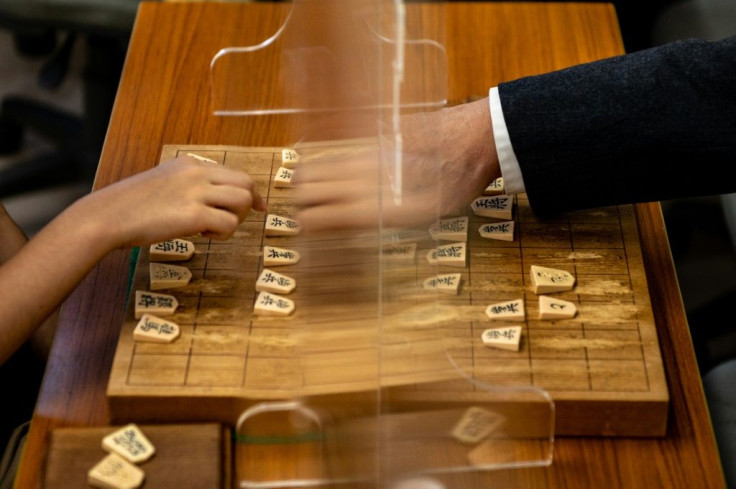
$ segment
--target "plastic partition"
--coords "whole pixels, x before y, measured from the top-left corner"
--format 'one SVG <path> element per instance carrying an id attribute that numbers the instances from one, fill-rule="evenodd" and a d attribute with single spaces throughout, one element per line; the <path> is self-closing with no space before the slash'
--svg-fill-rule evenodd
<path id="1" fill-rule="evenodd" d="M 335 231 L 295 237 L 294 245 L 302 256 L 298 287 L 308 291 L 309 305 L 297 305 L 299 312 L 279 326 L 288 329 L 300 367 L 300 378 L 291 380 L 284 400 L 257 402 L 235 422 L 237 447 L 264 462 L 264 469 L 239 475 L 242 488 L 295 487 L 338 484 L 342 487 L 391 487 L 411 478 L 461 472 L 471 474 L 502 468 L 548 465 L 553 460 L 554 406 L 546 391 L 527 386 L 515 386 L 499 376 L 497 384 L 477 381 L 471 324 L 475 317 L 471 306 L 423 286 L 425 279 L 451 273 L 445 265 L 430 262 L 426 248 L 449 244 L 428 239 L 428 224 L 445 217 L 436 202 L 443 191 L 442 148 L 442 116 L 447 97 L 447 56 L 444 47 L 444 16 L 441 4 L 405 4 L 397 0 L 295 0 L 285 24 L 257 46 L 223 47 L 211 61 L 212 111 L 225 117 L 261 117 L 277 115 L 293 118 L 296 137 L 284 143 L 300 156 L 295 172 L 309 164 L 329 169 L 333 180 L 348 196 L 346 206 L 355 205 L 355 225 Z M 286 461 L 284 470 L 267 470 L 269 460 Z"/>

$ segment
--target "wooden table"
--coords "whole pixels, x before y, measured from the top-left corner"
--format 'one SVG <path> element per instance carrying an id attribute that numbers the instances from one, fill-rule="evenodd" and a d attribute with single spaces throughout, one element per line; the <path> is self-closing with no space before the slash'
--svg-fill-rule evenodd
<path id="1" fill-rule="evenodd" d="M 94 187 L 99 188 L 156 165 L 163 144 L 224 144 L 254 146 L 278 146 L 286 144 L 284 133 L 248 118 L 218 118 L 209 113 L 207 72 L 212 55 L 222 46 L 255 44 L 273 32 L 287 14 L 287 4 L 172 3 L 143 3 L 139 13 Z M 562 488 L 714 488 L 725 487 L 659 205 L 654 203 L 636 206 L 643 252 L 671 397 L 671 412 L 667 437 L 651 439 L 557 438 L 555 445 L 555 460 L 551 467 L 496 472 L 479 482 L 478 488 L 501 482 L 507 487 Z M 450 3 L 446 12 L 450 104 L 486 93 L 488 88 L 502 81 L 623 53 L 614 7 L 599 3 Z M 103 259 L 65 303 L 28 440 L 16 487 L 40 488 L 49 431 L 62 426 L 103 426 L 109 424 L 105 392 L 119 327 L 124 317 L 130 252 L 119 249 Z M 449 487 L 469 487 L 470 483 L 449 480 Z"/>

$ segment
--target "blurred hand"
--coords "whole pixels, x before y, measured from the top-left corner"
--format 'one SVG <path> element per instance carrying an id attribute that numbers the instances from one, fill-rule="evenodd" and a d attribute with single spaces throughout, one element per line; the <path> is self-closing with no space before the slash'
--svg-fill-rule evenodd
<path id="1" fill-rule="evenodd" d="M 401 132 L 403 140 L 402 163 L 401 203 L 397 203 L 391 188 L 398 182 L 391 174 L 390 163 L 379 164 L 381 150 L 386 157 L 385 161 L 391 162 L 394 147 L 370 149 L 346 160 L 304 158 L 295 171 L 294 182 L 296 203 L 301 207 L 297 216 L 305 231 L 322 231 L 352 228 L 376 228 L 380 221 L 386 227 L 405 227 L 431 222 L 439 217 L 456 214 L 482 193 L 488 184 L 500 174 L 493 136 L 487 98 L 476 102 L 428 113 L 412 114 L 401 119 Z"/>

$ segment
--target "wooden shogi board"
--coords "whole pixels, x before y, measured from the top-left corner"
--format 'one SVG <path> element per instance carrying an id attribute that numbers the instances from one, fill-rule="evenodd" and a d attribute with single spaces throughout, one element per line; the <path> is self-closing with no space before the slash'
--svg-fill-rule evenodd
<path id="1" fill-rule="evenodd" d="M 165 291 L 177 297 L 181 307 L 171 319 L 180 325 L 183 335 L 170 345 L 133 342 L 133 303 L 121 331 L 108 388 L 111 417 L 119 421 L 221 421 L 232 424 L 243 409 L 259 401 L 371 391 L 381 384 L 395 402 L 473 401 L 484 396 L 484 386 L 534 386 L 547 391 L 555 403 L 556 435 L 664 436 L 669 401 L 632 205 L 595 209 L 542 220 L 533 215 L 523 194 L 514 208 L 515 240 L 508 242 L 481 238 L 477 228 L 493 219 L 476 217 L 469 208 L 469 256 L 466 268 L 431 267 L 424 256 L 437 244 L 422 230 L 397 234 L 397 242 L 417 242 L 416 259 L 407 266 L 383 267 L 370 279 L 372 249 L 368 244 L 356 245 L 356 238 L 313 239 L 294 237 L 263 237 L 265 214 L 252 212 L 230 240 L 221 242 L 195 237 L 196 255 L 185 264 L 195 276 L 187 287 Z M 273 188 L 273 176 L 281 165 L 281 147 L 164 146 L 161 161 L 191 152 L 248 172 L 268 202 L 269 212 L 289 217 L 297 211 L 290 198 L 293 189 Z M 307 257 L 301 263 L 273 269 L 297 279 L 295 315 L 287 318 L 261 318 L 253 316 L 254 284 L 262 267 L 263 244 L 297 249 Z M 532 264 L 572 271 L 578 280 L 573 291 L 553 295 L 577 304 L 579 313 L 574 319 L 538 320 L 538 300 L 530 285 L 529 271 Z M 486 329 L 509 324 L 523 325 L 521 347 L 517 353 L 484 347 L 480 334 Z M 489 320 L 484 312 L 488 304 L 525 298 L 526 320 L 510 323 Z M 434 296 L 422 290 L 422 282 L 436 273 L 462 273 L 462 284 L 458 296 Z M 141 249 L 132 290 L 148 290 L 148 252 Z M 398 290 L 400 300 L 385 300 L 380 310 L 386 318 L 377 334 L 379 295 Z M 376 374 L 377 344 L 381 344 L 381 374 Z M 462 376 L 449 366 L 448 357 L 462 370 Z"/>

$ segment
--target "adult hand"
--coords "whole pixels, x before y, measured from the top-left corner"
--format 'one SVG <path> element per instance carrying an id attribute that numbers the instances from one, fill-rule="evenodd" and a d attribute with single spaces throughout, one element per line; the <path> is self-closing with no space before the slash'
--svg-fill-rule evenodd
<path id="1" fill-rule="evenodd" d="M 308 153 L 297 167 L 294 178 L 296 202 L 301 208 L 297 216 L 305 231 L 322 231 L 351 228 L 376 228 L 381 221 L 384 227 L 407 227 L 433 221 L 439 217 L 456 214 L 482 193 L 486 186 L 500 174 L 492 131 L 487 98 L 479 101 L 437 111 L 406 116 L 401 119 L 402 151 L 401 199 L 399 205 L 393 191 L 397 183 L 389 164 L 379 164 L 383 151 L 384 161 L 392 161 L 391 154 L 395 147 L 374 148 L 346 160 L 324 159 L 311 160 Z"/>

